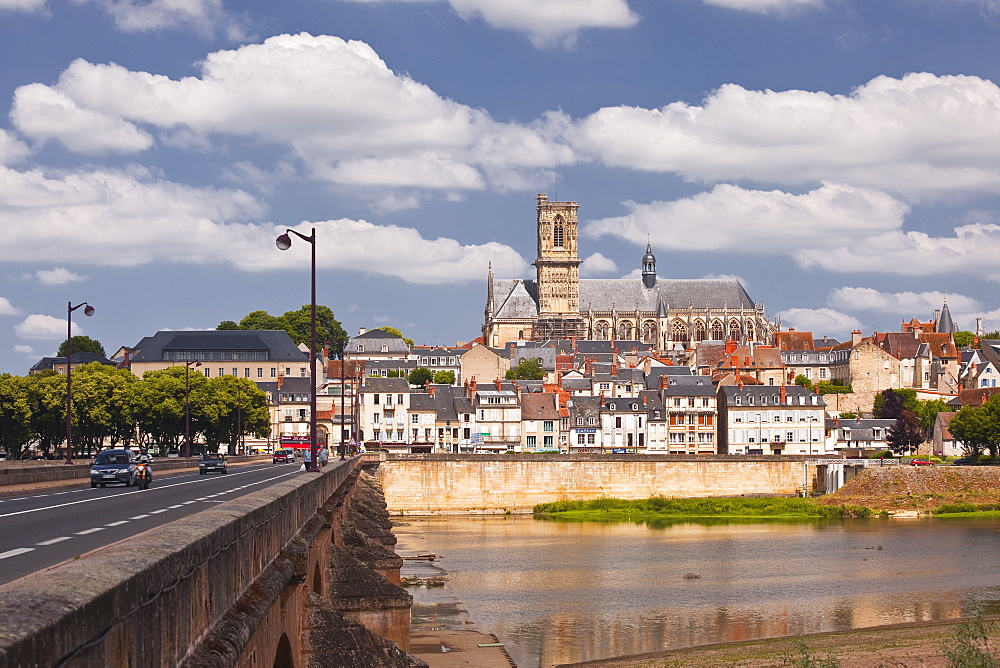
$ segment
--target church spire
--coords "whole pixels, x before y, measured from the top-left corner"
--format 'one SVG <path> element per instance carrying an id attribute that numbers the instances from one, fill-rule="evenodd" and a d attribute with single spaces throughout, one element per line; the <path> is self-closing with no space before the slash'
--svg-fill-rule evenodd
<path id="1" fill-rule="evenodd" d="M 939 333 L 953 333 L 958 330 L 953 320 L 948 307 L 946 297 L 945 297 L 943 306 L 940 315 L 936 324 L 936 331 Z"/>
<path id="2" fill-rule="evenodd" d="M 647 247 L 646 252 L 642 259 L 642 280 L 644 285 L 648 290 L 656 286 L 656 270 L 655 266 L 656 262 L 655 257 L 652 253 L 649 241 L 647 241 Z"/>

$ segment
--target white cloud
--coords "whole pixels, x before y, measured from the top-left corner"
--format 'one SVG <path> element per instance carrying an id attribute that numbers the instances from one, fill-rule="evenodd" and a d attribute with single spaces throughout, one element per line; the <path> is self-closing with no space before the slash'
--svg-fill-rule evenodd
<path id="1" fill-rule="evenodd" d="M 915 292 L 911 291 L 888 293 L 869 288 L 855 287 L 842 287 L 831 291 L 827 301 L 830 306 L 853 310 L 861 310 L 897 314 L 901 316 L 914 317 L 926 320 L 947 301 L 951 312 L 972 312 L 982 308 L 980 303 L 975 299 L 957 294 L 948 294 L 939 291 Z"/>
<path id="2" fill-rule="evenodd" d="M 823 0 L 704 0 L 705 4 L 717 6 L 736 10 L 760 13 L 786 13 L 793 10 L 820 7 L 824 5 Z"/>
<path id="3" fill-rule="evenodd" d="M 14 352 L 23 355 L 28 356 L 32 356 L 36 355 L 34 348 L 32 346 L 23 344 L 18 344 L 13 347 Z"/>
<path id="4" fill-rule="evenodd" d="M 145 0 L 141 2 L 134 0 L 73 0 L 77 4 L 96 4 L 111 16 L 117 28 L 125 32 L 148 32 L 174 28 L 188 28 L 210 36 L 221 29 L 229 39 L 239 39 L 245 34 L 240 20 L 225 11 L 222 0 Z"/>
<path id="5" fill-rule="evenodd" d="M 61 285 L 73 282 L 85 281 L 85 277 L 70 271 L 62 267 L 56 267 L 50 270 L 40 270 L 35 273 L 35 278 L 43 285 Z"/>
<path id="6" fill-rule="evenodd" d="M 18 11 L 35 12 L 44 10 L 46 7 L 46 0 L 0 0 L 0 11 Z"/>
<path id="7" fill-rule="evenodd" d="M 481 19 L 491 27 L 510 30 L 526 34 L 535 47 L 543 48 L 561 44 L 572 47 L 580 30 L 592 28 L 627 28 L 638 24 L 638 16 L 630 10 L 627 0 L 447 0 L 452 9 L 465 20 Z M 435 0 L 349 0 L 355 2 L 370 4 L 382 2 L 426 2 Z"/>
<path id="8" fill-rule="evenodd" d="M 65 339 L 67 331 L 67 323 L 65 318 L 60 318 L 39 314 L 33 314 L 26 317 L 26 319 L 14 327 L 17 337 L 25 339 L 50 340 L 60 340 Z M 72 325 L 72 335 L 85 335 L 84 329 L 73 320 Z"/>
<path id="9" fill-rule="evenodd" d="M 627 107 L 605 107 L 578 122 L 574 143 L 579 150 L 593 154 L 608 165 L 653 171 L 674 172 L 690 180 L 709 182 L 742 179 L 766 183 L 801 184 L 830 181 L 892 192 L 915 201 L 955 193 L 1000 191 L 1000 86 L 975 76 L 939 76 L 920 72 L 896 79 L 880 75 L 847 95 L 792 90 L 780 92 L 748 90 L 731 83 L 718 88 L 700 106 L 677 102 L 658 109 Z"/>
<path id="10" fill-rule="evenodd" d="M 597 252 L 584 259 L 579 268 L 580 276 L 592 276 L 617 272 L 618 270 L 617 264 L 612 260 Z"/>
<path id="11" fill-rule="evenodd" d="M 813 332 L 815 337 L 824 335 L 836 337 L 843 336 L 855 330 L 862 329 L 863 325 L 860 321 L 852 316 L 830 308 L 811 309 L 807 308 L 792 308 L 780 312 L 776 314 L 786 328 L 793 328 L 797 330 Z"/>
<path id="12" fill-rule="evenodd" d="M 719 280 L 736 281 L 745 287 L 749 287 L 749 282 L 739 275 L 729 274 L 709 274 L 701 277 L 705 279 Z"/>
<path id="13" fill-rule="evenodd" d="M 386 187 L 443 190 L 483 189 L 496 177 L 504 188 L 511 180 L 510 171 L 545 169 L 576 161 L 575 153 L 560 141 L 559 130 L 569 125 L 561 114 L 549 114 L 530 125 L 494 122 L 486 112 L 440 97 L 428 87 L 391 71 L 369 46 L 361 42 L 304 34 L 274 36 L 265 42 L 210 54 L 202 63 L 202 76 L 176 80 L 143 72 L 132 72 L 116 64 L 96 65 L 78 59 L 63 72 L 54 88 L 35 83 L 17 90 L 13 117 L 20 131 L 39 141 L 56 139 L 73 150 L 84 152 L 139 151 L 148 147 L 152 132 L 172 142 L 183 135 L 185 144 L 199 146 L 198 138 L 243 137 L 289 149 L 314 178 L 384 192 Z"/>
<path id="14" fill-rule="evenodd" d="M 21 309 L 14 307 L 8 299 L 0 296 L 0 315 L 19 315 L 22 313 Z"/>
<path id="15" fill-rule="evenodd" d="M 62 92 L 41 84 L 32 84 L 19 87 L 15 92 L 11 115 L 12 121 L 21 133 L 41 143 L 52 140 L 60 142 L 71 151 L 96 154 L 138 152 L 152 147 L 152 139 L 147 133 L 116 115 L 79 107 L 75 102 Z"/>
<path id="16" fill-rule="evenodd" d="M 15 138 L 13 134 L 0 128 L 0 165 L 6 165 L 15 163 L 20 161 L 29 155 L 31 151 L 25 143 Z"/>
<path id="17" fill-rule="evenodd" d="M 687 251 L 731 251 L 759 255 L 786 255 L 802 268 L 839 272 L 882 272 L 911 276 L 953 273 L 968 274 L 1000 281 L 1000 258 L 994 250 L 1000 246 L 1000 225 L 992 223 L 970 223 L 954 227 L 954 235 L 935 237 L 923 232 L 903 230 L 908 206 L 882 192 L 829 183 L 798 196 L 780 191 L 757 191 L 724 184 L 694 196 L 668 202 L 624 203 L 631 212 L 623 216 L 592 221 L 584 227 L 584 234 L 595 237 L 613 235 L 641 246 L 649 238 L 655 248 L 681 249 Z"/>

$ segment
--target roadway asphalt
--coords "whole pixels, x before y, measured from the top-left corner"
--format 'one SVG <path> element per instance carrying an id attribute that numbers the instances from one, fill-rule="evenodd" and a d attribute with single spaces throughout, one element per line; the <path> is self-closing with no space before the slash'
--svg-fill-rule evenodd
<path id="1" fill-rule="evenodd" d="M 88 480 L 82 480 L 74 488 L 28 493 L 14 497 L 0 498 L 0 585 L 121 540 L 266 487 L 293 475 L 306 475 L 299 472 L 300 463 L 276 464 L 267 463 L 230 467 L 229 474 L 200 475 L 197 471 L 170 475 L 155 475 L 150 489 L 140 490 L 119 485 L 91 489 Z"/>

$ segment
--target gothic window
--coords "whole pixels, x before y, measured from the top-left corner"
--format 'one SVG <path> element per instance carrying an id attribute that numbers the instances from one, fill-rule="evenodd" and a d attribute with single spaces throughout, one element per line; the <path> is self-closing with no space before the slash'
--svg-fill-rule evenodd
<path id="1" fill-rule="evenodd" d="M 746 328 L 747 340 L 753 341 L 756 340 L 754 332 L 754 327 L 752 323 L 748 323 Z"/>
<path id="2" fill-rule="evenodd" d="M 553 246 L 559 248 L 564 247 L 564 222 L 562 216 L 557 216 L 555 220 L 553 234 Z"/>
<path id="3" fill-rule="evenodd" d="M 720 341 L 724 340 L 724 328 L 722 322 L 718 320 L 714 320 L 711 327 L 712 337 L 710 337 L 714 340 Z"/>
<path id="4" fill-rule="evenodd" d="M 657 330 L 655 322 L 651 321 L 647 321 L 643 323 L 642 330 L 642 341 L 645 343 L 655 343 L 657 336 Z"/>
<path id="5" fill-rule="evenodd" d="M 694 341 L 701 341 L 705 340 L 706 336 L 706 331 L 704 322 L 700 320 L 695 322 L 694 331 Z"/>
<path id="6" fill-rule="evenodd" d="M 673 322 L 671 329 L 672 340 L 679 342 L 686 341 L 688 337 L 687 329 L 683 322 L 679 320 Z"/>
<path id="7" fill-rule="evenodd" d="M 626 321 L 619 324 L 618 331 L 618 340 L 631 340 L 633 328 L 631 322 Z"/>
<path id="8" fill-rule="evenodd" d="M 738 321 L 734 319 L 730 322 L 729 331 L 729 340 L 739 341 L 741 337 L 741 329 Z"/>
<path id="9" fill-rule="evenodd" d="M 609 325 L 606 321 L 600 320 L 594 325 L 594 335 L 596 340 L 609 340 Z"/>

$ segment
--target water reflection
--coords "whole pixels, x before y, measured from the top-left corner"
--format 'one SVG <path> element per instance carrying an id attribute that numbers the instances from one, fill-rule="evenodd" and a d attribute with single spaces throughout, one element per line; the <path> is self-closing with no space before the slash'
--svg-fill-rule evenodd
<path id="1" fill-rule="evenodd" d="M 864 520 L 789 522 L 683 522 L 654 527 L 638 524 L 572 523 L 534 520 L 526 517 L 407 518 L 405 526 L 396 527 L 400 552 L 433 552 L 444 556 L 440 564 L 449 574 L 446 590 L 412 590 L 418 603 L 461 602 L 478 629 L 496 633 L 520 667 L 543 666 L 709 643 L 957 617 L 972 598 L 984 603 L 988 612 L 1000 609 L 1000 589 L 991 564 L 1000 542 L 1000 521 Z"/>

